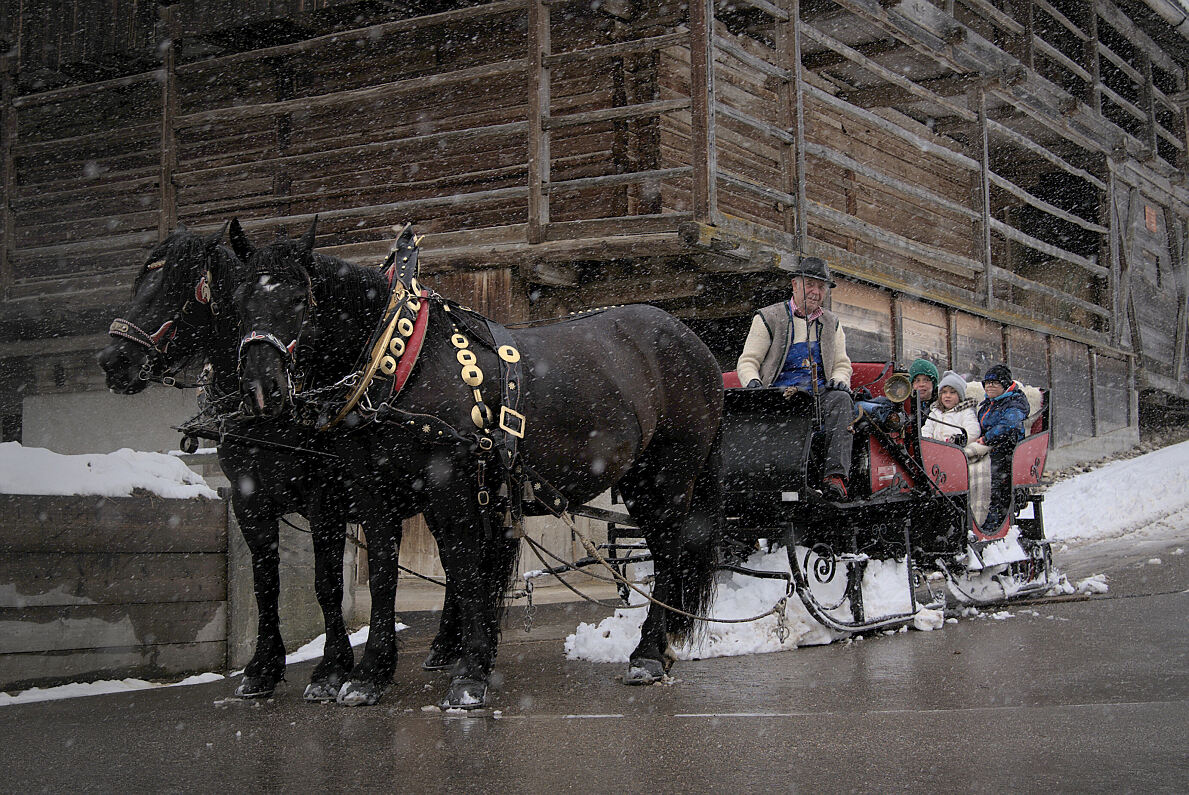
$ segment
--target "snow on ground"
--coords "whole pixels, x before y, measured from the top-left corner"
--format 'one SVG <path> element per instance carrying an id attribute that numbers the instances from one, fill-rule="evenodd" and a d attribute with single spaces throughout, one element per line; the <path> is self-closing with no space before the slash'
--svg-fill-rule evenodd
<path id="1" fill-rule="evenodd" d="M 165 454 L 135 451 L 125 448 L 109 454 L 64 455 L 42 448 L 23 447 L 19 442 L 0 442 L 0 493 L 40 495 L 95 495 L 111 497 L 131 496 L 135 490 L 142 490 L 167 498 L 185 499 L 198 497 L 217 498 L 217 493 L 208 487 L 202 477 L 190 469 L 176 457 Z"/>
<path id="2" fill-rule="evenodd" d="M 1183 533 L 1189 523 L 1189 441 L 1135 458 L 1117 461 L 1052 486 L 1046 492 L 1044 510 L 1046 534 L 1051 540 L 1074 544 L 1131 534 L 1159 521 L 1170 520 Z M 782 642 L 776 635 L 777 620 L 774 614 L 746 624 L 711 624 L 702 637 L 676 651 L 684 659 L 768 652 L 831 642 L 846 635 L 826 629 L 807 614 L 798 598 L 792 598 L 784 607 L 789 634 Z M 597 624 L 582 623 L 565 641 L 566 658 L 625 663 L 638 641 L 644 609 L 621 610 Z M 760 615 L 777 605 L 783 593 L 783 581 L 756 579 L 733 573 L 720 575 L 716 600 L 708 614 L 726 618 Z M 864 603 L 868 617 L 899 614 L 908 610 L 904 562 L 880 561 L 871 563 L 863 583 Z M 746 565 L 754 569 L 790 571 L 784 552 L 754 554 Z M 1108 587 L 1104 575 L 1095 575 L 1072 585 L 1062 583 L 1062 592 L 1106 593 Z M 941 629 L 944 623 L 935 611 L 921 609 L 912 622 L 917 629 Z M 849 611 L 846 603 L 832 613 L 844 618 Z M 1008 619 L 1012 614 L 1002 610 L 991 617 Z M 643 598 L 633 593 L 633 603 L 643 603 Z M 837 600 L 841 594 L 824 594 Z"/>

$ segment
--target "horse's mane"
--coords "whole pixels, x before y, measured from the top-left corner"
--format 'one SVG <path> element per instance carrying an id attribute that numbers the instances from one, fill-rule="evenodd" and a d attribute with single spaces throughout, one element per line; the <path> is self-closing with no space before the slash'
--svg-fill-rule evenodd
<path id="1" fill-rule="evenodd" d="M 167 264 L 162 267 L 163 275 L 162 296 L 182 295 L 188 297 L 209 263 L 207 259 L 208 251 L 225 267 L 214 269 L 229 280 L 234 270 L 242 265 L 231 249 L 223 245 L 209 246 L 210 241 L 206 236 L 179 227 L 150 251 L 145 263 L 138 272 L 132 284 L 132 295 L 136 293 L 145 277 L 151 272 L 149 265 L 164 259 Z M 211 285 L 211 290 L 216 290 L 217 285 Z"/>
<path id="2" fill-rule="evenodd" d="M 375 309 L 378 304 L 386 299 L 389 289 L 380 271 L 373 267 L 354 264 L 340 258 L 315 252 L 307 261 L 302 255 L 299 240 L 281 240 L 257 250 L 253 257 L 254 275 L 271 275 L 282 280 L 308 284 L 321 309 L 347 313 L 351 316 L 360 317 Z"/>

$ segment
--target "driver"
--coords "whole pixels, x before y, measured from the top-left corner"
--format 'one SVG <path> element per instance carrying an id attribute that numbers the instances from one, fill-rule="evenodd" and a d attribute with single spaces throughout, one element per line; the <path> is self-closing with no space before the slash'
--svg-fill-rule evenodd
<path id="1" fill-rule="evenodd" d="M 740 381 L 749 388 L 769 386 L 793 388 L 813 394 L 818 402 L 827 449 L 823 470 L 822 488 L 828 498 L 839 502 L 847 499 L 847 477 L 850 469 L 853 435 L 850 428 L 853 412 L 850 384 L 852 365 L 847 355 L 844 331 L 836 315 L 823 306 L 828 289 L 835 286 L 826 263 L 821 258 L 801 256 L 795 265 L 783 269 L 791 271 L 791 300 L 764 307 L 755 314 L 736 368 Z"/>

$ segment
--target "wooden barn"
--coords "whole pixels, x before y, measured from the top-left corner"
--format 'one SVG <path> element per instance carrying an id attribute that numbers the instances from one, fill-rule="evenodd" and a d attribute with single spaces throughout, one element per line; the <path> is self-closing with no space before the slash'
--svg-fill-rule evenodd
<path id="1" fill-rule="evenodd" d="M 393 225 L 412 220 L 425 235 L 423 260 L 432 286 L 501 320 L 543 318 L 598 305 L 648 300 L 688 320 L 731 370 L 751 312 L 788 288 L 778 266 L 799 251 L 824 257 L 841 280 L 831 299 L 847 325 L 852 358 L 908 361 L 921 355 L 971 376 L 1004 359 L 1022 381 L 1053 388 L 1057 453 L 1087 457 L 1137 441 L 1140 407 L 1189 400 L 1186 369 L 1188 9 L 1183 0 L 511 0 L 433 3 L 416 0 L 108 0 L 3 0 L 0 292 L 0 405 L 4 437 L 63 450 L 172 445 L 168 424 L 187 415 L 190 398 L 161 389 L 135 400 L 105 395 L 94 356 L 146 250 L 179 223 L 213 230 L 234 215 L 262 242 L 281 230 L 297 235 L 319 213 L 319 247 L 357 261 L 377 263 L 390 246 Z"/>

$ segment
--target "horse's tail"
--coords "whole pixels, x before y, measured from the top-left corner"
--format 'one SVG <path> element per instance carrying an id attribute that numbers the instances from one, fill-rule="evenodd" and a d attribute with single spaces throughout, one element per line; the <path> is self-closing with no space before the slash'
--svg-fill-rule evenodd
<path id="1" fill-rule="evenodd" d="M 706 616 L 712 605 L 715 591 L 715 576 L 719 561 L 719 550 L 723 529 L 722 459 L 721 446 L 722 430 L 720 424 L 702 469 L 695 482 L 690 512 L 683 526 L 680 563 L 677 568 L 678 588 L 684 613 L 700 616 Z M 665 623 L 673 641 L 680 642 L 693 636 L 697 622 L 689 615 L 670 612 Z"/>

